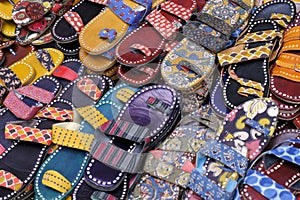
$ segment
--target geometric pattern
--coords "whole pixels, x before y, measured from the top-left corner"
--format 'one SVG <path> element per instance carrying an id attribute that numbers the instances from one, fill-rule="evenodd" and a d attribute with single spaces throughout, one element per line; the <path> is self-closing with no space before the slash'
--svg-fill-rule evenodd
<path id="1" fill-rule="evenodd" d="M 51 119 L 59 121 L 67 121 L 67 120 L 71 121 L 73 120 L 73 116 L 74 112 L 71 110 L 64 109 L 62 108 L 50 107 L 46 107 L 38 112 L 35 116 L 35 118 L 42 118 Z"/>
<path id="2" fill-rule="evenodd" d="M 7 139 L 11 139 L 25 141 L 39 143 L 44 145 L 48 145 L 52 144 L 52 131 L 50 130 L 44 129 L 46 130 L 41 130 L 36 128 L 28 127 L 24 127 L 20 125 L 12 124 L 7 124 L 5 127 L 5 138 Z"/>
<path id="3" fill-rule="evenodd" d="M 83 22 L 81 18 L 78 13 L 70 11 L 66 12 L 63 16 L 68 23 L 74 28 L 77 33 L 79 33 L 84 26 Z"/>
<path id="4" fill-rule="evenodd" d="M 4 187 L 10 189 L 14 191 L 18 191 L 23 185 L 23 182 L 21 180 L 11 173 L 4 170 L 0 170 L 0 187 Z"/>
<path id="5" fill-rule="evenodd" d="M 89 97 L 96 101 L 100 98 L 102 94 L 100 90 L 95 83 L 91 79 L 87 78 L 83 78 L 77 82 L 77 86 L 79 90 L 80 90 L 84 93 Z"/>

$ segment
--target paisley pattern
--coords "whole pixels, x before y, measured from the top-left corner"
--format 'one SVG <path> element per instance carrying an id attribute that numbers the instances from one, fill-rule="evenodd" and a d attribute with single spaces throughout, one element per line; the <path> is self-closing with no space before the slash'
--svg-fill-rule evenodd
<path id="1" fill-rule="evenodd" d="M 171 184 L 165 181 L 152 177 L 153 176 L 144 175 L 141 179 L 141 183 L 135 187 L 134 191 L 130 194 L 129 195 L 128 199 L 131 200 L 141 200 L 139 199 L 147 200 L 162 199 L 167 200 L 171 200 L 178 199 L 179 194 L 180 190 L 179 186 L 174 185 L 176 184 Z"/>

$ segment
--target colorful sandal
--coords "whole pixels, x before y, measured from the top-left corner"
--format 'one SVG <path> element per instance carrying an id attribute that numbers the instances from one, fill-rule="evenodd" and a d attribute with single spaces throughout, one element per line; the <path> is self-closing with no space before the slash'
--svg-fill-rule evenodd
<path id="1" fill-rule="evenodd" d="M 229 75 L 226 80 L 223 87 L 223 95 L 227 106 L 232 109 L 237 106 L 248 100 L 259 97 L 268 97 L 269 93 L 269 59 L 277 40 L 281 35 L 275 22 L 270 20 L 261 20 L 249 25 L 246 33 L 240 37 L 235 46 L 218 53 L 219 62 L 221 66 L 225 66 L 230 65 L 227 71 Z M 254 70 L 257 73 L 253 73 Z"/>
<path id="2" fill-rule="evenodd" d="M 298 185 L 299 181 L 299 164 L 298 160 L 299 152 L 299 131 L 295 130 L 298 135 L 297 139 L 289 139 L 282 142 L 273 146 L 273 148 L 263 153 L 252 165 L 248 170 L 242 185 L 241 194 L 241 199 L 287 199 L 296 200 L 300 190 Z"/>
<path id="3" fill-rule="evenodd" d="M 69 10 L 55 22 L 51 30 L 52 30 L 53 39 L 60 43 L 66 43 L 74 41 L 78 39 L 78 36 L 82 28 L 91 20 L 96 16 L 104 9 L 105 5 L 102 4 L 102 1 L 90 0 L 81 0 L 79 3 L 74 6 Z M 78 23 L 74 23 L 77 19 Z"/>
<path id="4" fill-rule="evenodd" d="M 141 65 L 148 63 L 156 58 L 163 51 L 169 39 L 172 41 L 176 34 L 183 24 L 185 22 L 191 17 L 193 11 L 197 8 L 197 4 L 195 0 L 180 1 L 178 0 L 170 0 L 160 4 L 159 9 L 154 9 L 146 18 L 147 22 L 143 23 L 139 27 L 124 38 L 119 44 L 116 48 L 116 57 L 118 62 L 124 65 L 132 66 Z"/>
<path id="5" fill-rule="evenodd" d="M 186 38 L 185 38 L 175 47 L 167 54 L 162 63 L 161 68 L 161 72 L 162 76 L 167 84 L 176 89 L 184 92 L 197 90 L 201 84 L 204 80 L 209 78 L 211 74 L 215 67 L 215 55 L 202 47 L 198 45 Z"/>
<path id="6" fill-rule="evenodd" d="M 264 149 L 267 145 L 270 138 L 275 130 L 275 127 L 277 122 L 278 108 L 275 103 L 269 99 L 253 99 L 237 107 L 228 114 L 224 120 L 218 131 L 219 138 L 216 140 L 207 140 L 205 144 L 199 149 L 197 156 L 197 166 L 192 172 L 187 186 L 203 198 L 216 199 L 231 199 L 235 195 L 238 184 L 240 180 L 246 173 L 249 161 L 255 159 Z"/>

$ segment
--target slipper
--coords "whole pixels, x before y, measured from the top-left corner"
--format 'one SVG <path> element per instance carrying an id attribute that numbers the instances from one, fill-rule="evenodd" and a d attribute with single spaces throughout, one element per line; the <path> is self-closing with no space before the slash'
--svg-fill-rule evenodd
<path id="1" fill-rule="evenodd" d="M 116 50 L 116 58 L 118 62 L 124 65 L 132 66 L 141 65 L 145 64 L 153 60 L 163 51 L 168 40 L 172 40 L 172 37 L 174 37 L 179 29 L 191 16 L 193 11 L 197 8 L 197 4 L 195 0 L 189 0 L 184 2 L 177 0 L 170 0 L 163 3 L 161 3 L 159 8 L 152 11 L 146 18 L 146 22 L 140 25 L 137 29 L 133 31 L 129 34 L 117 45 Z"/>
<path id="2" fill-rule="evenodd" d="M 187 186 L 203 198 L 216 199 L 231 199 L 235 193 L 239 182 L 246 173 L 248 167 L 248 163 L 256 158 L 264 149 L 268 145 L 268 140 L 272 137 L 277 122 L 278 108 L 272 100 L 264 98 L 255 98 L 257 99 L 250 100 L 232 110 L 225 118 L 217 133 L 219 139 L 213 140 L 207 140 L 205 144 L 199 149 L 197 156 L 197 166 L 191 173 L 188 184 Z"/>
<path id="3" fill-rule="evenodd" d="M 248 100 L 259 97 L 268 97 L 269 93 L 269 63 L 269 59 L 277 40 L 281 35 L 275 22 L 270 20 L 263 20 L 259 21 L 255 21 L 253 24 L 249 24 L 246 33 L 240 37 L 235 46 L 218 53 L 219 62 L 221 66 L 225 66 L 229 65 L 227 71 L 229 75 L 226 80 L 223 87 L 223 94 L 226 105 L 231 109 L 239 105 Z M 253 73 L 254 70 L 257 73 Z"/>
<path id="4" fill-rule="evenodd" d="M 108 167 L 92 158 L 89 163 L 86 169 L 84 174 L 85 180 L 89 185 L 96 189 L 103 189 L 106 191 L 112 191 L 116 189 L 122 182 L 126 174 L 117 170 L 114 170 Z M 120 109 L 124 106 L 127 101 L 139 90 L 139 88 L 135 88 L 123 83 L 113 88 L 106 93 L 100 101 L 99 103 L 104 102 L 109 102 L 118 105 Z M 129 142 L 125 143 L 121 141 L 123 140 L 118 140 L 112 139 L 111 142 L 126 149 L 130 149 L 135 148 Z M 119 113 L 114 113 L 115 120 L 118 114 Z M 110 172 L 108 173 L 101 173 L 104 171 L 102 170 Z M 97 110 L 98 104 L 95 107 Z M 87 123 L 87 121 L 84 122 Z"/>
<path id="5" fill-rule="evenodd" d="M 24 68 L 26 69 L 31 68 L 32 72 L 34 76 L 32 80 L 26 80 L 30 83 L 34 82 L 37 79 L 41 76 L 46 75 L 51 75 L 55 68 L 60 65 L 64 58 L 64 57 L 63 53 L 55 49 L 51 48 L 46 48 L 44 49 L 40 49 L 32 53 L 31 53 L 19 61 L 10 66 L 10 68 L 17 68 L 19 69 Z M 29 73 L 25 73 L 22 71 L 23 73 L 27 75 Z M 27 79 L 29 79 L 28 76 Z"/>
<path id="6" fill-rule="evenodd" d="M 91 70 L 98 72 L 100 72 L 110 68 L 111 67 L 116 63 L 116 61 L 114 57 L 114 49 L 111 51 L 106 52 L 105 54 L 97 55 L 92 55 L 87 53 L 84 49 L 80 48 L 79 53 L 79 57 L 81 61 L 85 66 Z"/>
<path id="7" fill-rule="evenodd" d="M 105 5 L 101 4 L 102 3 L 95 0 L 81 0 L 79 3 L 74 6 L 67 12 L 62 16 L 58 18 L 51 29 L 54 40 L 55 40 L 60 43 L 66 43 L 74 41 L 78 39 L 78 37 L 79 33 L 84 26 L 104 9 Z M 72 18 L 73 15 L 77 17 L 79 21 L 75 26 L 74 20 L 73 22 L 71 21 L 76 19 L 77 18 Z M 70 17 L 67 16 L 70 15 Z"/>
<path id="8" fill-rule="evenodd" d="M 63 147 L 59 147 L 47 158 L 38 171 L 35 181 L 35 199 L 44 199 L 63 198 L 67 196 L 79 181 L 84 171 L 83 170 L 85 167 L 89 158 L 85 152 Z M 73 108 L 76 108 L 91 105 L 98 101 L 108 88 L 109 86 L 103 77 L 95 75 L 88 75 L 79 78 L 67 85 L 62 91 L 56 100 L 63 102 L 70 102 Z M 68 163 L 72 163 L 72 170 L 70 170 L 64 165 L 59 165 L 57 161 L 65 161 Z M 59 179 L 56 179 L 50 175 L 56 175 L 67 181 L 65 186 L 60 184 Z M 76 131 L 80 125 L 75 123 L 70 125 L 66 123 L 65 128 L 69 127 Z M 101 111 L 104 113 L 111 113 L 107 106 L 102 106 L 107 110 Z M 47 117 L 50 112 L 45 111 L 39 115 Z M 49 173 L 50 179 L 47 179 L 47 176 L 43 176 L 44 172 Z M 53 118 L 60 117 L 64 115 L 54 115 Z M 56 181 L 56 185 L 51 184 L 51 180 Z M 52 130 L 52 140 L 54 140 L 54 133 Z"/>
<path id="9" fill-rule="evenodd" d="M 12 20 L 12 12 L 14 5 L 10 2 L 16 3 L 19 1 L 17 0 L 13 0 L 11 1 L 5 0 L 0 2 L 0 18 L 4 19 L 5 20 Z"/>
<path id="10" fill-rule="evenodd" d="M 54 41 L 53 37 L 51 33 L 51 31 L 49 28 L 44 34 L 37 38 L 32 41 L 31 44 L 35 46 L 41 46 L 47 44 L 48 44 Z"/>
<path id="11" fill-rule="evenodd" d="M 24 26 L 22 26 L 18 25 L 16 28 L 16 33 L 15 31 L 16 39 L 21 45 L 25 45 L 29 44 L 33 41 L 38 38 L 42 35 L 44 34 L 44 32 L 48 30 L 55 20 L 56 19 L 56 15 L 52 13 L 47 13 L 43 18 L 32 23 L 28 25 Z"/>
<path id="12" fill-rule="evenodd" d="M 202 46 L 208 49 L 214 53 L 217 53 L 225 49 L 230 42 L 230 37 L 233 32 L 241 25 L 245 22 L 248 17 L 250 12 L 254 5 L 254 1 L 232 1 L 225 0 L 221 1 L 208 1 L 200 12 L 194 14 L 194 16 L 183 28 L 183 34 L 193 41 L 197 44 Z"/>
<path id="13" fill-rule="evenodd" d="M 98 190 L 97 190 L 90 186 L 86 183 L 84 178 L 82 178 L 75 188 L 72 194 L 72 200 L 90 199 L 97 200 L 109 199 L 112 200 L 125 200 L 128 188 L 128 179 L 129 178 L 125 177 L 123 183 L 118 188 L 114 190 L 109 192 L 105 192 Z"/>
<path id="14" fill-rule="evenodd" d="M 278 98 L 289 103 L 294 104 L 300 104 L 300 93 L 295 89 L 299 84 L 300 80 L 300 76 L 298 66 L 299 55 L 298 54 L 300 41 L 298 36 L 296 35 L 299 30 L 299 26 L 295 26 L 286 31 L 284 35 L 282 47 L 279 53 L 279 55 L 274 66 L 271 70 L 271 92 Z"/>
<path id="15" fill-rule="evenodd" d="M 18 124 L 23 122 L 12 122 L 21 119 L 16 117 L 15 109 L 11 107 L 15 104 L 10 104 L 9 107 L 2 116 L 3 120 L 1 120 L 1 123 L 8 123 L 3 126 L 3 138 L 5 134 L 5 143 L 2 143 L 3 139 L 1 137 L 1 145 L 5 148 L 4 152 L 0 155 L 1 162 L 0 167 L 3 174 L 8 178 L 14 177 L 13 184 L 8 180 L 1 185 L 0 190 L 0 198 L 5 199 L 14 197 L 26 188 L 33 178 L 37 169 L 37 165 L 40 163 L 47 152 L 45 147 L 37 145 L 26 145 L 26 142 L 11 142 L 7 139 L 16 139 L 15 135 L 18 139 L 19 136 L 17 132 L 19 131 L 21 137 L 31 138 L 25 134 L 30 132 L 31 129 L 34 133 L 39 126 L 33 121 L 23 121 L 24 126 L 31 127 L 30 130 L 24 128 Z M 40 109 L 42 106 L 42 102 L 45 106 L 46 101 L 49 102 L 53 99 L 60 90 L 60 83 L 52 77 L 44 76 L 39 79 L 31 86 L 32 92 L 23 87 L 23 92 L 28 92 L 28 97 L 26 96 L 16 101 L 15 106 L 22 106 L 22 104 Z M 47 144 L 47 133 L 41 131 L 35 138 Z M 37 95 L 38 93 L 43 94 L 52 94 L 50 99 L 46 99 L 46 96 L 42 98 L 42 95 Z M 35 109 L 35 113 L 32 113 L 33 116 L 37 111 Z M 23 112 L 24 116 L 27 112 Z M 5 101 L 9 98 L 7 97 Z"/>
<path id="16" fill-rule="evenodd" d="M 210 76 L 215 67 L 215 54 L 208 51 L 201 46 L 194 43 L 186 38 L 184 38 L 181 42 L 168 53 L 164 59 L 161 66 L 161 74 L 167 84 L 176 89 L 182 91 L 193 90 L 197 89 L 202 82 Z"/>
<path id="17" fill-rule="evenodd" d="M 162 58 L 164 57 L 164 53 L 162 56 L 161 54 L 161 58 L 158 58 L 151 62 L 144 65 L 137 66 L 135 67 L 131 67 L 123 65 L 119 65 L 117 73 L 119 79 L 131 85 L 138 86 L 140 86 L 145 85 L 149 83 L 153 83 L 157 77 L 160 73 L 160 69 Z"/>
<path id="18" fill-rule="evenodd" d="M 269 150 L 263 153 L 252 165 L 248 170 L 242 185 L 241 190 L 241 198 L 244 199 L 294 199 L 296 200 L 299 192 L 299 178 L 297 174 L 299 174 L 299 163 L 297 158 L 299 154 L 299 131 L 295 130 L 298 135 L 297 139 L 290 138 L 280 143 L 275 142 L 276 145 Z"/>
<path id="19" fill-rule="evenodd" d="M 7 46 L 6 44 L 4 48 L 0 47 L 3 54 L 5 60 L 4 61 L 1 65 L 1 66 L 8 67 L 15 63 L 34 51 L 34 47 L 30 45 L 24 46 L 21 45 L 17 42 L 13 42 L 11 45 Z M 1 45 L 2 46 L 3 42 Z"/>
<path id="20" fill-rule="evenodd" d="M 14 37 L 15 35 L 16 25 L 13 21 L 7 20 L 1 20 L 2 22 L 2 31 L 1 29 L 2 34 L 8 37 Z"/>
<path id="21" fill-rule="evenodd" d="M 138 26 L 139 22 L 143 20 L 146 15 L 153 9 L 151 8 L 152 4 L 156 5 L 162 1 L 160 0 L 156 2 L 151 0 L 147 1 L 139 0 L 124 0 L 118 1 L 114 0 L 110 0 L 105 9 L 98 15 L 87 24 L 82 30 L 79 36 L 79 40 L 81 48 L 85 50 L 88 54 L 98 55 L 106 52 L 114 47 L 126 34 L 130 32 Z"/>
<path id="22" fill-rule="evenodd" d="M 295 16 L 296 12 L 296 7 L 294 2 L 289 0 L 276 0 L 265 3 L 256 9 L 256 10 L 251 16 L 249 20 L 250 25 L 251 24 L 255 21 L 266 19 L 271 19 L 275 21 L 278 25 L 279 29 L 285 29 L 293 20 Z"/>

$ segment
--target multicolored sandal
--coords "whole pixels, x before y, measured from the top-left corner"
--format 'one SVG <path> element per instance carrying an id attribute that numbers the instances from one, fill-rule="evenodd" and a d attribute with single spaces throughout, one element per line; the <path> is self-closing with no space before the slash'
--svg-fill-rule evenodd
<path id="1" fill-rule="evenodd" d="M 223 95 L 227 106 L 232 109 L 246 101 L 255 98 L 268 97 L 270 84 L 269 66 L 269 58 L 278 39 L 280 39 L 281 35 L 275 22 L 271 20 L 260 20 L 250 24 L 245 34 L 240 37 L 235 46 L 218 53 L 219 62 L 221 66 L 229 66 L 227 70 L 229 75 L 226 80 L 223 87 Z M 257 73 L 253 73 L 254 70 Z"/>
<path id="2" fill-rule="evenodd" d="M 299 189 L 298 185 L 299 179 L 299 164 L 298 160 L 299 152 L 299 143 L 300 143 L 298 130 L 294 130 L 297 135 L 297 139 L 294 139 L 294 136 L 284 141 L 276 141 L 274 146 L 269 150 L 263 153 L 252 165 L 248 170 L 243 182 L 241 190 L 241 199 L 292 199 L 298 199 Z"/>
<path id="3" fill-rule="evenodd" d="M 192 92 L 197 89 L 198 89 L 204 80 L 209 78 L 215 67 L 215 54 L 214 54 L 186 38 L 185 38 L 168 53 L 164 59 L 161 65 L 161 74 L 167 84 L 176 89 L 181 91 L 188 92 Z"/>
<path id="4" fill-rule="evenodd" d="M 242 105 L 238 106 L 227 115 L 219 129 L 217 135 L 219 135 L 218 139 L 214 140 L 207 140 L 205 144 L 199 149 L 197 156 L 197 166 L 191 173 L 189 180 L 188 187 L 203 198 L 208 199 L 232 199 L 236 193 L 237 187 L 242 177 L 245 177 L 249 162 L 255 159 L 265 148 L 275 129 L 277 121 L 278 108 L 273 100 L 261 98 L 257 98 L 246 102 Z"/>

